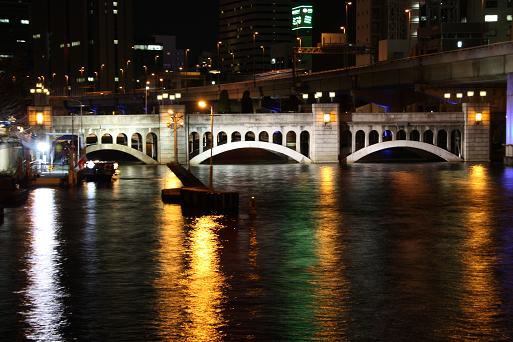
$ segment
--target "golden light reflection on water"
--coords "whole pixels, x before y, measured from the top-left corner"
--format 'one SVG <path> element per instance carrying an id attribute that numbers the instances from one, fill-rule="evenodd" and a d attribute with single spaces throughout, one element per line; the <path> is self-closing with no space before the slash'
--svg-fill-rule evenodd
<path id="1" fill-rule="evenodd" d="M 499 314 L 500 298 L 496 281 L 493 275 L 493 269 L 497 261 L 492 249 L 492 233 L 491 214 L 492 210 L 489 195 L 490 188 L 488 173 L 483 165 L 475 165 L 470 167 L 468 180 L 469 184 L 469 197 L 472 204 L 468 206 L 465 226 L 468 231 L 462 249 L 463 272 L 462 285 L 463 289 L 460 306 L 467 322 L 466 326 L 460 328 L 464 330 L 463 334 L 468 335 L 469 328 L 476 336 L 496 333 L 495 319 Z"/>
<path id="2" fill-rule="evenodd" d="M 29 217 L 30 231 L 30 247 L 27 258 L 28 262 L 27 274 L 28 284 L 24 294 L 27 310 L 22 313 L 29 327 L 26 338 L 30 340 L 45 341 L 59 341 L 63 340 L 60 329 L 64 324 L 64 313 L 62 300 L 64 296 L 63 290 L 59 283 L 58 277 L 61 256 L 58 251 L 59 244 L 56 235 L 56 226 L 54 189 L 37 189 L 32 192 L 33 201 Z"/>
<path id="3" fill-rule="evenodd" d="M 190 239 L 190 264 L 184 284 L 187 294 L 186 298 L 189 323 L 185 323 L 189 341 L 219 341 L 223 339 L 222 333 L 219 329 L 224 323 L 222 307 L 224 299 L 223 291 L 226 281 L 220 269 L 219 253 L 221 246 L 216 232 L 222 227 L 216 221 L 216 217 L 210 216 L 199 217 L 191 226 Z"/>
<path id="4" fill-rule="evenodd" d="M 320 168 L 319 200 L 320 209 L 316 232 L 319 278 L 316 287 L 316 297 L 319 302 L 314 305 L 317 309 L 316 316 L 320 326 L 316 337 L 321 338 L 336 335 L 345 335 L 345 331 L 339 331 L 342 326 L 339 322 L 347 320 L 347 307 L 343 304 L 348 302 L 349 288 L 349 281 L 344 277 L 345 269 L 342 246 L 342 230 L 341 223 L 344 219 L 337 208 L 335 168 L 328 166 Z"/>
<path id="5" fill-rule="evenodd" d="M 179 285 L 180 285 L 183 274 L 183 264 L 182 259 L 184 251 L 184 235 L 183 228 L 184 224 L 180 205 L 164 205 L 161 226 L 160 247 L 158 251 L 159 275 L 155 282 L 155 287 L 157 290 L 157 298 L 156 309 L 158 317 L 158 333 L 165 339 L 171 339 L 177 336 L 185 336 L 183 329 L 183 323 L 184 317 L 177 303 L 181 303 L 185 293 Z"/>
<path id="6" fill-rule="evenodd" d="M 162 179 L 162 180 L 161 184 L 163 189 L 178 188 L 184 187 L 182 183 L 179 179 L 173 172 L 169 171 L 170 172 L 166 172 L 165 176 Z"/>
<path id="7" fill-rule="evenodd" d="M 219 328 L 225 324 L 222 309 L 222 304 L 224 300 L 223 289 L 225 285 L 225 279 L 220 269 L 219 255 L 221 246 L 217 233 L 221 227 L 214 216 L 205 216 L 195 219 L 191 224 L 187 233 L 183 233 L 184 225 L 180 206 L 169 205 L 164 207 L 164 217 L 162 225 L 161 246 L 159 252 L 160 275 L 155 283 L 158 293 L 157 309 L 159 317 L 159 332 L 166 339 L 174 339 L 178 338 L 189 341 L 219 341 L 223 339 L 223 335 Z"/>

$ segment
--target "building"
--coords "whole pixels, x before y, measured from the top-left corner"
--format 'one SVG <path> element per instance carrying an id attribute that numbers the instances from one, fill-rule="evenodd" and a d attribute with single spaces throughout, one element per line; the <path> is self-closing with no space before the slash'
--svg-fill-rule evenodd
<path id="1" fill-rule="evenodd" d="M 30 49 L 31 51 L 30 26 L 30 1 L 6 0 L 0 0 L 0 29 L 2 33 L 0 36 L 0 73 L 6 73 L 13 77 L 24 77 L 30 73 L 31 66 Z"/>
<path id="2" fill-rule="evenodd" d="M 511 40 L 512 36 L 511 29 L 511 24 L 513 20 L 513 0 L 486 0 L 482 2 L 484 6 L 482 10 L 482 15 L 487 25 L 487 30 L 485 36 L 489 43 L 493 43 Z"/>
<path id="3" fill-rule="evenodd" d="M 379 53 L 379 40 L 407 40 L 407 50 L 415 46 L 417 32 L 419 9 L 418 1 L 406 0 L 358 0 L 356 3 L 356 45 L 368 47 L 372 51 L 368 54 L 356 55 L 356 65 L 364 65 L 373 63 L 378 61 Z M 401 54 L 404 56 L 407 52 Z"/>
<path id="4" fill-rule="evenodd" d="M 34 60 L 36 74 L 44 77 L 44 81 L 54 94 L 69 95 L 79 94 L 89 91 L 106 90 L 116 92 L 125 92 L 129 80 L 133 78 L 133 67 L 131 62 L 133 41 L 133 25 L 132 0 L 107 1 L 103 0 L 39 0 L 33 2 L 33 13 L 38 15 L 32 15 L 32 29 Z"/>
<path id="5" fill-rule="evenodd" d="M 225 72 L 248 74 L 270 70 L 272 58 L 271 53 L 273 46 L 287 44 L 292 50 L 292 21 L 291 16 L 292 0 L 221 0 L 219 10 L 219 30 L 218 55 L 221 62 L 221 70 Z"/>
<path id="6" fill-rule="evenodd" d="M 420 6 L 420 17 L 418 35 L 417 54 L 425 54 L 481 45 L 487 43 L 487 39 L 485 39 L 486 26 L 483 19 L 481 6 L 477 1 L 450 0 L 441 2 L 433 0 L 425 0 Z"/>

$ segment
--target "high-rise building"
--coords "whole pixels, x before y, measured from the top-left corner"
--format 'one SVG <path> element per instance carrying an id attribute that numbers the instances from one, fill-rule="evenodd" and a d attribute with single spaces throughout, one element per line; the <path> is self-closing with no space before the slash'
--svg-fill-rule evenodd
<path id="1" fill-rule="evenodd" d="M 489 43 L 493 43 L 511 40 L 512 36 L 511 30 L 511 26 L 513 19 L 513 0 L 486 0 L 482 2 L 483 8 L 481 12 L 484 20 L 487 25 L 486 37 Z"/>
<path id="2" fill-rule="evenodd" d="M 357 65 L 369 64 L 378 60 L 379 48 L 379 40 L 408 40 L 412 47 L 416 38 L 418 21 L 418 1 L 406 0 L 358 0 L 356 3 L 356 45 L 371 48 L 371 54 L 356 55 Z"/>
<path id="3" fill-rule="evenodd" d="M 475 1 L 457 0 L 438 1 L 432 0 L 423 0 L 420 5 L 420 18 L 418 36 L 417 53 L 422 54 L 438 52 L 481 45 L 488 43 L 484 36 L 486 27 L 481 14 L 482 10 L 480 2 Z"/>
<path id="4" fill-rule="evenodd" d="M 24 0 L 0 0 L 0 72 L 9 74 L 13 77 L 24 77 L 30 70 L 31 60 L 29 55 L 31 39 L 30 34 L 30 1 Z"/>
<path id="5" fill-rule="evenodd" d="M 33 2 L 32 32 L 36 75 L 43 76 L 47 87 L 57 94 L 77 94 L 85 91 L 104 90 L 119 92 L 124 92 L 132 75 L 131 59 L 133 42 L 133 28 L 132 0 L 38 0 Z"/>
<path id="6" fill-rule="evenodd" d="M 292 50 L 292 20 L 291 16 L 292 0 L 221 0 L 219 10 L 219 33 L 218 54 L 221 60 L 222 70 L 249 74 L 256 72 L 270 70 L 272 61 L 270 53 L 273 48 L 284 44 L 288 46 L 288 50 Z"/>

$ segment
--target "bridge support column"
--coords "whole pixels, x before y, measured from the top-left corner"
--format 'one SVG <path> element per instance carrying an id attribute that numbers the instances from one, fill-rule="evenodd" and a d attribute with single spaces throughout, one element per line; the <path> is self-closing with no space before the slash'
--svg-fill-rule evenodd
<path id="1" fill-rule="evenodd" d="M 188 140 L 187 123 L 184 105 L 166 105 L 161 106 L 159 131 L 160 131 L 158 158 L 159 163 L 163 164 L 168 163 L 174 160 L 175 147 L 174 140 L 174 122 L 173 118 L 176 117 L 177 123 L 182 123 L 177 125 L 176 137 L 178 150 L 177 149 L 178 162 L 181 164 L 187 164 L 187 142 Z"/>
<path id="2" fill-rule="evenodd" d="M 356 134 L 357 130 L 353 129 L 351 131 L 351 137 L 352 141 L 351 148 L 351 153 L 354 153 L 356 150 Z"/>
<path id="3" fill-rule="evenodd" d="M 490 131 L 490 105 L 487 103 L 463 103 L 462 106 L 465 122 L 464 126 L 463 145 L 463 157 L 465 161 L 489 161 L 490 155 L 489 135 Z"/>
<path id="4" fill-rule="evenodd" d="M 513 73 L 509 73 L 507 76 L 507 92 L 506 115 L 506 148 L 504 162 L 506 165 L 513 166 Z"/>
<path id="5" fill-rule="evenodd" d="M 339 130 L 339 103 L 318 103 L 312 105 L 313 125 L 311 153 L 311 158 L 314 163 L 331 163 L 338 162 L 339 158 L 339 149 L 340 143 Z"/>

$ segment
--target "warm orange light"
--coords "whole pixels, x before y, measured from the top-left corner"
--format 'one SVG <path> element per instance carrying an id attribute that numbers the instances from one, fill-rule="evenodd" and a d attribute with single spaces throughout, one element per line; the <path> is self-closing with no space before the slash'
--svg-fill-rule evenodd
<path id="1" fill-rule="evenodd" d="M 206 108 L 207 106 L 207 102 L 203 100 L 199 100 L 201 101 L 198 101 L 198 106 L 201 108 Z"/>
<path id="2" fill-rule="evenodd" d="M 37 125 L 43 125 L 44 120 L 44 116 L 42 112 L 38 112 L 37 114 L 36 112 L 36 121 Z"/>
<path id="3" fill-rule="evenodd" d="M 482 121 L 482 113 L 479 112 L 475 114 L 475 118 L 476 124 L 480 124 Z"/>
<path id="4" fill-rule="evenodd" d="M 323 119 L 324 119 L 324 123 L 327 124 L 330 122 L 331 122 L 331 116 L 328 112 L 327 114 L 324 114 Z"/>

